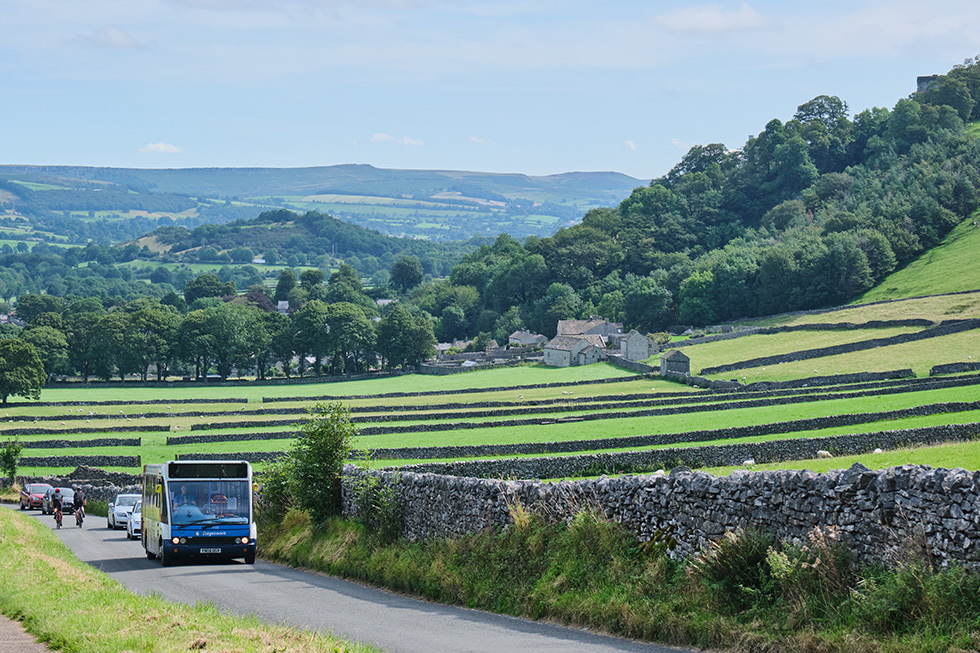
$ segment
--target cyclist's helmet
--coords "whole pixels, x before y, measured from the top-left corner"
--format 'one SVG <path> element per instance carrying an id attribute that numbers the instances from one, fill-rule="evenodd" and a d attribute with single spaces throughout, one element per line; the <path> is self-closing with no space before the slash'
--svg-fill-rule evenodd
<path id="1" fill-rule="evenodd" d="M 56 488 L 55 490 L 55 494 L 60 494 L 60 488 Z"/>

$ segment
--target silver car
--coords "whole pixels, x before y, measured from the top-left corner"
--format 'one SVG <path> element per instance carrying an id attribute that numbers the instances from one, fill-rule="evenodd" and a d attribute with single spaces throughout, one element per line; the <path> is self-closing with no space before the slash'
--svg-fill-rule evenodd
<path id="1" fill-rule="evenodd" d="M 141 494 L 118 494 L 112 502 L 108 504 L 107 517 L 107 527 L 111 529 L 125 528 L 129 520 L 129 516 L 134 506 L 141 498 Z"/>
<path id="2" fill-rule="evenodd" d="M 126 529 L 128 539 L 140 539 L 141 535 L 141 510 L 142 500 L 136 502 L 129 516 Z"/>

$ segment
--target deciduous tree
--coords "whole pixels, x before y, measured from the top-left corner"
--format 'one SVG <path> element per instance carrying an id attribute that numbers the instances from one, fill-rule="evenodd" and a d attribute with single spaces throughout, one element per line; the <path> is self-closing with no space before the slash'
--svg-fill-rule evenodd
<path id="1" fill-rule="evenodd" d="M 9 396 L 22 396 L 28 399 L 36 400 L 40 398 L 41 389 L 46 380 L 43 364 L 34 347 L 29 343 L 17 338 L 0 339 L 0 403 L 6 405 Z"/>

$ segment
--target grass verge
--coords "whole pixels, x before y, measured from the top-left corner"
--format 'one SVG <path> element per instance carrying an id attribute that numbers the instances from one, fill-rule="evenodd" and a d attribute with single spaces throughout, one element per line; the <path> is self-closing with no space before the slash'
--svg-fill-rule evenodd
<path id="1" fill-rule="evenodd" d="M 666 543 L 640 544 L 619 526 L 585 509 L 569 523 L 553 524 L 514 506 L 515 525 L 456 539 L 414 543 L 384 540 L 358 524 L 333 518 L 315 530 L 304 513 L 293 511 L 263 531 L 262 554 L 284 563 L 360 580 L 450 604 L 551 621 L 625 636 L 677 645 L 732 649 L 743 652 L 832 653 L 950 653 L 976 650 L 980 643 L 980 576 L 959 569 L 934 570 L 911 558 L 896 571 L 857 566 L 824 534 L 802 545 L 787 545 L 758 534 L 735 534 L 713 550 L 682 564 L 665 555 Z"/>
<path id="2" fill-rule="evenodd" d="M 158 597 L 134 595 L 105 574 L 79 561 L 53 533 L 33 520 L 8 509 L 0 509 L 0 612 L 23 623 L 27 630 L 51 648 L 68 652 L 114 653 L 120 651 L 150 651 L 159 652 L 199 650 L 266 652 L 280 651 L 311 652 L 339 652 L 376 650 L 296 629 L 262 624 L 254 617 L 237 618 L 222 613 L 212 605 L 185 606 L 166 602 Z"/>

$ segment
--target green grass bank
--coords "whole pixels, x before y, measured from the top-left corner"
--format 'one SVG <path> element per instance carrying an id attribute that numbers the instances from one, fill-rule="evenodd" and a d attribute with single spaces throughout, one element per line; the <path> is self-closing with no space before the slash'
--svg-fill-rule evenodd
<path id="1" fill-rule="evenodd" d="M 377 650 L 301 630 L 263 624 L 253 617 L 238 618 L 224 614 L 212 605 L 186 606 L 167 602 L 157 597 L 135 595 L 105 574 L 78 560 L 54 534 L 35 520 L 8 509 L 0 509 L 0 612 L 9 617 L 21 621 L 28 631 L 51 648 L 69 653 L 117 653 L 121 651 L 164 653 L 194 650 L 269 653 L 289 651 L 299 653 L 366 653 Z"/>

